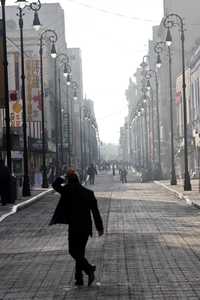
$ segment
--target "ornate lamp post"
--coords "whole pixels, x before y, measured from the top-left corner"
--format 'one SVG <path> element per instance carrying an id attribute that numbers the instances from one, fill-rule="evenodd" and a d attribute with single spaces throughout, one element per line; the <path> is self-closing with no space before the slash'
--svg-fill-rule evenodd
<path id="1" fill-rule="evenodd" d="M 175 185 L 177 184 L 175 168 L 174 155 L 174 138 L 173 119 L 173 105 L 172 86 L 172 71 L 171 50 L 169 46 L 168 45 L 168 50 L 169 68 L 169 79 L 170 97 L 170 118 L 171 136 L 171 176 L 170 183 L 171 185 Z M 157 52 L 157 62 L 156 64 L 158 68 L 161 67 L 162 62 L 161 59 L 160 54 L 163 50 L 163 48 L 166 44 L 166 43 L 162 41 L 155 43 L 154 50 L 156 54 Z"/>
<path id="2" fill-rule="evenodd" d="M 6 144 L 7 160 L 7 164 L 10 171 L 11 173 L 12 169 L 11 151 L 11 147 L 10 128 L 10 121 L 9 102 L 9 98 L 8 79 L 8 75 L 7 64 L 8 66 L 7 59 L 7 50 L 6 33 L 6 29 L 5 4 L 5 0 L 1 0 L 2 12 L 2 28 L 3 48 L 3 54 L 4 78 L 4 91 L 5 103 L 5 107 L 6 119 L 5 117 L 6 125 Z"/>
<path id="3" fill-rule="evenodd" d="M 132 130 L 133 137 L 132 146 L 133 147 L 132 150 L 133 157 L 134 167 L 136 166 L 135 162 L 137 161 L 136 154 L 137 145 L 136 144 L 136 130 L 135 128 L 136 118 L 134 114 L 133 117 L 130 121 L 130 130 Z"/>
<path id="4" fill-rule="evenodd" d="M 60 143 L 61 163 L 61 167 L 63 163 L 63 141 L 62 130 L 61 123 L 62 125 L 61 116 L 61 95 L 60 76 L 60 69 L 59 71 L 59 75 L 58 79 L 59 85 L 59 97 L 57 97 L 57 68 L 59 60 L 62 66 L 64 63 L 63 72 L 63 76 L 66 77 L 70 74 L 68 74 L 67 64 L 69 63 L 69 59 L 68 55 L 64 53 L 61 53 L 57 55 L 55 61 L 54 73 L 55 81 L 55 113 L 56 141 L 56 176 L 57 176 L 61 175 L 59 173 L 60 168 L 59 165 L 59 132 L 60 130 Z M 58 120 L 60 120 L 59 124 L 58 125 Z M 60 127 L 59 125 L 60 123 Z"/>
<path id="5" fill-rule="evenodd" d="M 149 157 L 153 156 L 152 157 L 152 160 L 148 159 L 148 177 L 151 178 L 152 178 L 152 166 L 154 166 L 155 156 L 154 137 L 154 118 L 153 109 L 154 111 L 153 104 L 153 93 L 151 93 L 151 108 L 149 103 L 149 119 L 148 117 L 149 123 L 149 135 L 147 131 L 148 140 L 147 143 L 147 148 L 149 152 Z M 146 102 L 147 98 L 146 87 L 146 77 L 147 72 L 149 72 L 150 68 L 150 56 L 148 55 L 144 55 L 143 58 L 142 62 L 140 65 L 142 68 L 142 77 L 143 75 L 142 84 L 142 90 L 144 101 L 145 102 Z M 145 103 L 145 114 L 147 114 L 147 113 L 148 105 Z M 147 121 L 147 115 L 146 116 L 146 123 Z M 152 123 L 152 127 L 150 130 L 151 125 Z"/>
<path id="6" fill-rule="evenodd" d="M 184 190 L 189 190 L 189 192 L 192 188 L 191 185 L 189 172 L 188 169 L 188 159 L 187 138 L 187 113 L 186 92 L 185 71 L 185 62 L 184 43 L 184 39 L 185 39 L 184 35 L 184 31 L 183 20 L 178 14 L 172 13 L 167 15 L 163 21 L 163 24 L 166 29 L 167 27 L 167 32 L 166 43 L 169 47 L 171 45 L 172 41 L 172 39 L 170 29 L 171 28 L 177 25 L 179 26 L 181 33 L 181 40 L 182 68 L 182 78 L 183 104 L 184 124 L 184 161 L 185 165 L 184 184 Z"/>
<path id="7" fill-rule="evenodd" d="M 157 130 L 158 148 L 158 162 L 157 179 L 161 179 L 162 177 L 161 161 L 160 138 L 160 120 L 159 105 L 158 92 L 159 88 L 158 87 L 158 80 L 157 73 L 155 70 L 151 69 L 150 69 L 146 72 L 145 77 L 147 80 L 147 89 L 151 89 L 150 79 L 151 79 L 153 75 L 155 79 L 156 93 L 156 106 L 157 124 Z"/>
<path id="8" fill-rule="evenodd" d="M 141 113 L 140 109 L 137 109 L 136 113 L 137 125 L 137 129 L 136 127 L 137 133 L 137 138 L 138 154 L 138 165 L 140 171 L 144 166 L 144 155 L 143 138 L 144 134 L 143 133 L 143 123 L 141 117 Z"/>
<path id="9" fill-rule="evenodd" d="M 143 115 L 144 113 L 144 122 L 145 136 L 144 134 L 145 138 L 145 161 L 146 169 L 148 170 L 148 174 L 150 170 L 149 161 L 148 152 L 149 154 L 148 143 L 148 136 L 147 119 L 147 105 L 146 100 L 145 100 L 142 105 L 141 112 Z M 148 179 L 150 179 L 149 177 Z"/>
<path id="10" fill-rule="evenodd" d="M 80 134 L 80 153 L 81 169 L 81 180 L 83 180 L 84 176 L 84 166 L 83 149 L 83 131 L 82 124 L 83 126 L 82 121 L 82 104 L 80 101 L 79 106 L 79 122 L 80 128 L 79 126 Z M 74 101 L 77 101 L 78 99 L 77 91 L 78 87 L 78 85 L 76 81 L 72 81 L 73 97 Z"/>
<path id="11" fill-rule="evenodd" d="M 25 82 L 24 61 L 24 48 L 23 27 L 23 17 L 25 8 L 29 7 L 30 9 L 34 11 L 34 15 L 33 26 L 34 27 L 38 30 L 40 26 L 39 18 L 38 17 L 37 13 L 41 6 L 40 0 L 37 0 L 37 2 L 31 2 L 33 3 L 27 5 L 27 1 L 18 0 L 15 2 L 19 5 L 18 7 L 18 11 L 17 15 L 19 16 L 20 40 L 21 56 L 21 78 L 22 82 L 21 93 L 22 98 L 23 114 L 23 150 L 24 172 L 24 178 L 23 182 L 22 195 L 25 196 L 29 196 L 30 194 L 30 183 L 29 179 L 28 160 L 27 138 L 26 115 L 26 103 L 25 86 Z"/>
<path id="12" fill-rule="evenodd" d="M 86 143 L 86 138 L 85 129 L 84 131 L 85 137 L 84 135 L 85 149 L 85 158 L 86 164 L 91 164 L 91 131 L 90 124 L 91 126 L 90 122 L 91 116 L 90 108 L 85 104 L 83 108 L 84 109 L 83 113 L 84 111 L 84 120 L 88 121 L 87 122 L 88 128 L 87 145 L 88 143 L 88 156 L 87 158 Z"/>
<path id="13" fill-rule="evenodd" d="M 39 52 L 40 56 L 40 74 L 41 94 L 41 103 L 42 123 L 42 176 L 42 187 L 44 188 L 48 188 L 47 170 L 46 167 L 46 148 L 47 142 L 45 134 L 45 129 L 44 110 L 44 95 L 43 76 L 43 44 L 44 46 L 43 40 L 50 41 L 48 42 L 52 43 L 51 54 L 52 58 L 55 58 L 56 56 L 55 42 L 57 41 L 57 35 L 55 31 L 51 29 L 47 29 L 41 33 L 40 38 L 40 48 Z"/>
<path id="14" fill-rule="evenodd" d="M 70 102 L 69 95 L 69 87 L 71 84 L 71 68 L 70 64 L 67 64 L 66 67 L 64 74 L 65 74 L 66 82 L 66 101 L 67 107 L 66 105 L 67 111 L 67 141 L 68 147 L 67 145 L 68 151 L 68 167 L 70 167 L 72 162 L 72 154 L 71 136 L 72 132 L 71 131 L 71 124 L 72 126 L 70 119 L 71 121 L 70 114 L 70 105 L 69 100 Z"/>

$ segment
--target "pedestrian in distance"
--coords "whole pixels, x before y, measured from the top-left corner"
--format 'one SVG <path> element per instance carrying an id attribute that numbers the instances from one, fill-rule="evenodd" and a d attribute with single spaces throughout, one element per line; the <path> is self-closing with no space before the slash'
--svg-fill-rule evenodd
<path id="1" fill-rule="evenodd" d="M 125 167 L 123 167 L 120 171 L 120 179 L 122 183 L 127 183 L 127 171 Z"/>
<path id="2" fill-rule="evenodd" d="M 95 175 L 97 175 L 97 171 L 93 164 L 91 164 L 88 169 L 87 172 L 87 173 L 89 176 L 89 182 L 90 184 L 94 184 L 95 180 Z"/>
<path id="3" fill-rule="evenodd" d="M 52 185 L 55 190 L 62 195 L 59 201 L 49 225 L 58 224 L 68 224 L 68 245 L 69 253 L 75 261 L 75 285 L 80 286 L 84 286 L 83 271 L 88 277 L 88 286 L 90 286 L 95 279 L 95 274 L 96 266 L 89 263 L 85 256 L 85 250 L 89 236 L 92 236 L 92 216 L 99 236 L 102 236 L 104 232 L 102 219 L 98 208 L 98 204 L 93 191 L 87 189 L 80 184 L 77 174 L 73 169 L 69 169 L 66 176 L 67 184 L 64 178 L 59 177 L 54 181 Z"/>
<path id="4" fill-rule="evenodd" d="M 3 160 L 1 158 L 0 161 L 0 191 L 1 201 L 2 205 L 7 205 L 5 204 L 10 203 L 11 199 L 11 174 L 9 168 L 5 165 Z"/>
<path id="5" fill-rule="evenodd" d="M 115 165 L 113 164 L 112 167 L 112 171 L 114 177 L 115 175 Z"/>

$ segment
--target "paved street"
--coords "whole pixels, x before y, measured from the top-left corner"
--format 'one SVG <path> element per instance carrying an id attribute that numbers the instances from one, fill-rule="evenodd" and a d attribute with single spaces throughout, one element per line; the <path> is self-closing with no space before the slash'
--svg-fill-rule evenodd
<path id="1" fill-rule="evenodd" d="M 89 242 L 86 254 L 93 264 L 97 264 L 96 281 L 92 287 L 75 288 L 73 284 L 74 263 L 67 251 L 67 229 L 65 225 L 47 226 L 58 200 L 58 194 L 49 193 L 32 205 L 10 216 L 0 223 L 0 299 L 11 300 L 24 300 L 35 299 L 46 300 L 56 299 L 60 300 L 69 299 L 96 299 L 101 300 L 114 299 L 200 299 L 200 210 L 192 206 L 188 206 L 185 201 L 178 200 L 173 194 L 155 183 L 135 183 L 121 184 L 117 175 L 113 180 L 113 175 L 98 175 L 94 188 L 105 225 L 105 234 L 103 238 L 98 238 L 96 234 Z"/>

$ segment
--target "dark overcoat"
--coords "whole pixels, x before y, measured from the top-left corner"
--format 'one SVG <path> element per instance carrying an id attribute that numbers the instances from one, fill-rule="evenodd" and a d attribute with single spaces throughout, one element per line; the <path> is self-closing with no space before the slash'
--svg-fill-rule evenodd
<path id="1" fill-rule="evenodd" d="M 98 207 L 97 201 L 95 197 L 94 192 L 84 187 L 79 183 L 76 183 L 63 185 L 64 181 L 65 180 L 60 177 L 54 181 L 52 185 L 55 190 L 61 194 L 61 197 L 59 201 L 49 225 L 58 224 L 68 224 L 71 231 L 78 232 L 83 232 L 87 233 L 92 236 L 92 220 L 91 213 L 94 220 L 95 226 L 98 231 L 103 231 L 103 224 Z"/>

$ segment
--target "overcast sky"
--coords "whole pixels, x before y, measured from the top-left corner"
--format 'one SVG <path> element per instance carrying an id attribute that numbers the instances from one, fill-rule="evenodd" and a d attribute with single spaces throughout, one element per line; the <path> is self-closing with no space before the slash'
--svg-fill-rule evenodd
<path id="1" fill-rule="evenodd" d="M 163 0 L 154 0 L 152 1 L 146 0 L 60 0 L 54 1 L 50 0 L 46 1 L 41 0 L 41 3 L 46 3 L 59 2 L 65 11 L 66 35 L 66 39 L 68 47 L 81 47 L 83 63 L 83 86 L 85 95 L 94 101 L 96 115 L 100 133 L 100 139 L 104 142 L 109 142 L 117 144 L 119 140 L 119 131 L 124 122 L 124 118 L 127 113 L 127 106 L 125 92 L 128 86 L 129 77 L 132 77 L 147 51 L 148 40 L 152 38 L 152 26 L 159 24 L 163 13 Z M 7 0 L 6 3 L 11 4 L 16 1 Z"/>

